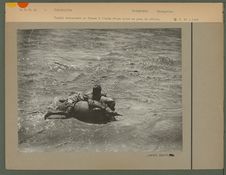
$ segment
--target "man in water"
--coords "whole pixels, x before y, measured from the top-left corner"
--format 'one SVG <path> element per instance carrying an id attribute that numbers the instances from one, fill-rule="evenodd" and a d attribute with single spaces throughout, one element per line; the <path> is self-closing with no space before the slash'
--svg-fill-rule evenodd
<path id="1" fill-rule="evenodd" d="M 92 92 L 87 94 L 77 93 L 73 94 L 66 99 L 61 99 L 59 100 L 60 104 L 57 106 L 56 110 L 60 111 L 58 112 L 68 117 L 72 115 L 73 115 L 74 109 L 75 104 L 80 101 L 87 101 L 89 106 L 89 109 L 95 111 L 106 111 L 107 113 L 116 114 L 115 109 L 115 103 L 112 99 L 107 97 L 106 94 L 101 93 L 102 89 L 100 85 L 95 85 Z M 52 113 L 50 112 L 45 115 L 45 119 Z"/>
<path id="2" fill-rule="evenodd" d="M 111 113 L 112 112 L 115 110 L 115 103 L 113 99 L 108 98 L 106 94 L 101 92 L 102 90 L 101 86 L 99 85 L 95 85 L 92 92 L 84 95 L 85 100 L 88 101 L 89 106 L 91 110 L 106 110 L 106 111 Z"/>

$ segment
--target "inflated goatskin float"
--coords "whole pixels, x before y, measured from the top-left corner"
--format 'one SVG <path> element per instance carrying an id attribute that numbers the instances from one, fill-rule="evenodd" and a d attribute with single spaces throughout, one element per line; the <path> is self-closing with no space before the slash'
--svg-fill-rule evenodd
<path id="1" fill-rule="evenodd" d="M 65 115 L 65 113 L 58 110 L 56 110 L 60 103 L 58 99 L 55 99 L 54 102 L 55 109 L 52 109 L 48 111 L 45 115 L 45 119 L 60 119 L 75 118 L 81 121 L 89 123 L 102 124 L 108 123 L 109 122 L 116 121 L 115 115 L 116 116 L 120 115 L 117 113 L 110 113 L 105 110 L 91 110 L 89 109 L 89 105 L 87 101 L 81 101 L 77 102 L 74 106 L 73 112 L 69 115 Z M 115 106 L 115 101 L 108 97 L 104 97 L 102 100 L 107 103 L 109 102 L 114 104 Z"/>
<path id="2" fill-rule="evenodd" d="M 88 102 L 84 101 L 79 101 L 81 102 L 76 103 L 74 107 L 74 109 L 75 113 L 73 117 L 77 118 L 79 120 L 90 123 L 99 123 L 99 124 L 103 123 L 107 123 L 112 121 L 116 121 L 116 120 L 115 116 L 118 114 L 109 113 L 105 110 L 95 110 L 93 111 L 89 110 L 89 107 Z"/>

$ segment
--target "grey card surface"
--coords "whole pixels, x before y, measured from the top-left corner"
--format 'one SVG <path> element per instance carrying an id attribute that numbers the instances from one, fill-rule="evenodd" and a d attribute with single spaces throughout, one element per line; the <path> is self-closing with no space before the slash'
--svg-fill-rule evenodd
<path id="1" fill-rule="evenodd" d="M 5 44 L 5 162 L 6 170 L 168 170 L 223 169 L 223 146 L 224 142 L 223 135 L 224 126 L 223 103 L 224 95 L 223 82 L 223 3 L 217 3 L 69 3 L 6 3 Z"/>

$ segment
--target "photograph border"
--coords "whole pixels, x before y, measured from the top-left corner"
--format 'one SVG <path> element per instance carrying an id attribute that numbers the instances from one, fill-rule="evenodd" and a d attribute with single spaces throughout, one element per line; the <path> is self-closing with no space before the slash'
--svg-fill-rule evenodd
<path id="1" fill-rule="evenodd" d="M 17 147 L 17 132 L 15 116 L 17 114 L 16 101 L 17 92 L 15 90 L 17 86 L 15 75 L 17 75 L 17 65 L 15 60 L 7 59 L 5 63 L 6 65 L 6 71 L 7 75 L 11 75 L 10 78 L 5 81 L 7 90 L 5 92 L 7 96 L 6 103 L 11 105 L 6 105 L 6 114 L 7 116 L 5 129 L 6 131 L 6 137 L 5 142 L 6 146 L 5 150 L 6 156 L 6 168 L 11 169 L 46 169 L 50 170 L 54 169 L 61 170 L 59 169 L 92 170 L 111 170 L 120 169 L 118 170 L 141 169 L 191 169 L 191 146 L 192 142 L 190 142 L 191 136 L 191 57 L 191 23 L 151 23 L 147 24 L 141 23 L 133 23 L 135 24 L 127 23 L 104 23 L 100 24 L 94 23 L 70 23 L 63 26 L 59 23 L 52 23 L 50 24 L 45 22 L 43 23 L 9 23 L 6 27 L 7 31 L 5 36 L 10 39 L 6 41 L 6 58 L 16 58 L 17 52 L 16 47 L 17 43 L 15 31 L 19 29 L 34 29 L 39 28 L 50 29 L 54 28 L 61 29 L 90 29 L 90 27 L 94 29 L 120 29 L 129 28 L 133 29 L 138 28 L 181 28 L 182 36 L 181 40 L 182 48 L 182 97 L 183 95 L 182 102 L 183 138 L 188 138 L 183 140 L 183 151 L 165 151 L 157 153 L 153 152 L 148 152 L 150 153 L 140 151 L 136 152 L 129 151 L 129 152 L 90 152 L 70 152 L 70 154 L 63 152 L 55 153 L 57 152 L 35 152 L 27 154 L 22 152 L 18 152 Z M 160 154 L 169 154 L 171 153 L 176 155 L 174 157 L 168 156 L 160 156 Z M 157 156 L 147 156 L 150 154 L 157 154 Z M 87 158 L 92 154 L 92 160 Z M 132 159 L 134 160 L 129 163 L 125 163 Z M 58 163 L 63 160 L 65 164 Z M 105 162 L 104 164 L 98 163 L 99 161 Z M 12 48 L 10 52 L 8 52 L 8 48 Z M 137 162 L 144 162 L 138 165 Z M 75 164 L 72 162 L 78 162 Z M 46 163 L 49 166 L 45 166 Z"/>

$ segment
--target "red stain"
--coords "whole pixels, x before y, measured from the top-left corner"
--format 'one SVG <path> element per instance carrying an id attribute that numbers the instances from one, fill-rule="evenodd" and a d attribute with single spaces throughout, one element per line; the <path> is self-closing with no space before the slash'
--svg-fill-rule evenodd
<path id="1" fill-rule="evenodd" d="M 27 7 L 29 3 L 25 2 L 19 2 L 17 3 L 20 8 L 26 8 Z"/>

